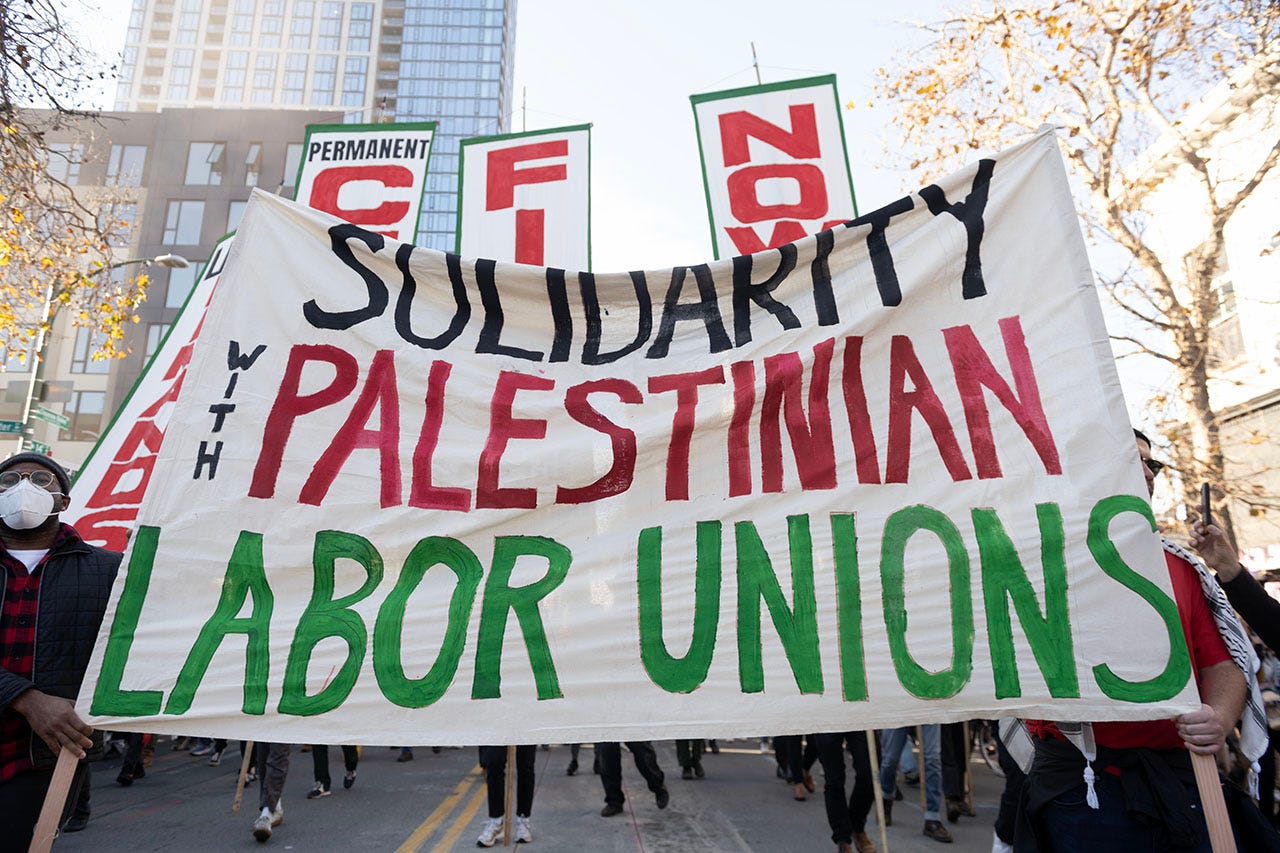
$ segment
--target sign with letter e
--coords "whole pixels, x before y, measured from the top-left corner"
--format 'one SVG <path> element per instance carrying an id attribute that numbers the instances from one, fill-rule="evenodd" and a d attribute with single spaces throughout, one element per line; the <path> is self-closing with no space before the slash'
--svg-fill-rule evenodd
<path id="1" fill-rule="evenodd" d="M 398 123 L 308 125 L 296 186 L 299 201 L 358 226 L 403 242 L 414 242 L 426 183 L 425 179 L 436 122 Z"/>
<path id="2" fill-rule="evenodd" d="M 715 258 L 745 255 L 784 245 L 855 218 L 856 208 L 834 75 L 691 96 L 702 163 Z"/>
<path id="3" fill-rule="evenodd" d="M 569 127 L 462 140 L 459 185 L 458 255 L 584 271 L 590 269 L 590 125 Z"/>

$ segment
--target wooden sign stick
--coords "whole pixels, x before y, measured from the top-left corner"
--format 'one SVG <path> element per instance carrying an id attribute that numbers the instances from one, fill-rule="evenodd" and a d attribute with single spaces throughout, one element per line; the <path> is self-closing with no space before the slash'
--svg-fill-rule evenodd
<path id="1" fill-rule="evenodd" d="M 245 783 L 248 768 L 255 750 L 255 742 L 251 741 L 247 741 L 241 763 L 232 809 L 233 812 L 238 812 L 240 809 Z"/>
<path id="2" fill-rule="evenodd" d="M 874 731 L 869 729 L 865 733 L 871 769 L 873 776 L 873 789 L 875 797 L 875 804 L 881 842 L 881 852 L 889 853 L 883 794 L 879 780 L 879 769 L 880 765 Z"/>
<path id="3" fill-rule="evenodd" d="M 28 853 L 48 853 L 56 836 L 78 760 L 76 756 L 70 749 L 63 747 L 59 754 L 32 838 Z"/>
<path id="4" fill-rule="evenodd" d="M 1219 780 L 1217 766 L 1213 756 L 1192 752 L 1191 756 L 1193 768 L 1209 832 L 1213 853 L 1236 853 L 1237 850 Z"/>

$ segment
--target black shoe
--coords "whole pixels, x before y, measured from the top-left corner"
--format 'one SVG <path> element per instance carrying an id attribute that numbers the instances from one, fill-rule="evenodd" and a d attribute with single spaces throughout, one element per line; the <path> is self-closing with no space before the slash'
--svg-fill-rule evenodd
<path id="1" fill-rule="evenodd" d="M 947 820 L 951 823 L 957 823 L 961 813 L 961 805 L 959 800 L 953 799 L 948 799 L 946 809 Z"/>
<path id="2" fill-rule="evenodd" d="M 904 797 L 902 791 L 900 787 L 895 787 L 894 794 L 892 798 L 893 801 L 902 801 Z"/>
<path id="3" fill-rule="evenodd" d="M 719 754 L 720 749 L 716 740 L 711 738 L 707 743 L 708 749 L 711 754 Z"/>
<path id="4" fill-rule="evenodd" d="M 692 766 L 686 766 L 682 768 L 681 774 L 681 778 L 685 780 L 690 780 L 694 778 L 694 772 Z"/>
<path id="5" fill-rule="evenodd" d="M 439 754 L 444 748 L 440 746 L 432 746 L 431 748 L 433 754 Z"/>
<path id="6" fill-rule="evenodd" d="M 920 775 L 918 770 L 911 770 L 913 771 L 904 772 L 903 779 L 906 784 L 913 785 L 918 785 L 920 781 Z"/>
<path id="7" fill-rule="evenodd" d="M 941 822 L 936 820 L 927 820 L 924 825 L 923 834 L 932 839 L 944 843 L 951 843 L 953 839 L 949 832 Z"/>
<path id="8" fill-rule="evenodd" d="M 666 808 L 669 802 L 669 793 L 666 787 L 664 785 L 655 795 L 657 808 L 661 810 Z"/>
<path id="9" fill-rule="evenodd" d="M 598 757 L 593 759 L 592 771 L 594 775 L 599 775 L 601 771 L 599 759 Z"/>
<path id="10" fill-rule="evenodd" d="M 578 760 L 572 758 L 566 770 L 566 775 L 571 776 L 575 776 L 579 768 Z"/>
<path id="11" fill-rule="evenodd" d="M 700 779 L 704 778 L 705 774 L 704 769 L 700 763 L 700 762 L 693 765 L 693 770 L 695 778 Z"/>
<path id="12" fill-rule="evenodd" d="M 414 755 L 412 750 L 408 748 L 402 748 L 400 755 L 396 759 L 397 762 L 406 762 L 414 759 Z"/>
<path id="13" fill-rule="evenodd" d="M 88 816 L 73 815 L 64 822 L 61 832 L 72 833 L 81 831 L 86 828 L 88 821 Z"/>
<path id="14" fill-rule="evenodd" d="M 623 809 L 620 804 L 607 804 L 602 809 L 600 813 L 602 817 L 611 817 L 622 813 Z"/>
<path id="15" fill-rule="evenodd" d="M 883 804 L 885 823 L 886 827 L 892 826 L 892 817 L 893 799 L 883 800 Z"/>

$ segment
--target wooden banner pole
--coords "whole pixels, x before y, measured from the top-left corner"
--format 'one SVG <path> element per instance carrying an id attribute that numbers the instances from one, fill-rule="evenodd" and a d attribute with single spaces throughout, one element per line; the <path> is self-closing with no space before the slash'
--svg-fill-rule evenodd
<path id="1" fill-rule="evenodd" d="M 1236 853 L 1237 850 L 1220 784 L 1216 762 L 1213 756 L 1193 752 L 1191 755 L 1194 772 L 1208 828 L 1213 853 Z"/>
<path id="2" fill-rule="evenodd" d="M 247 741 L 241 763 L 232 809 L 233 812 L 238 812 L 240 809 L 245 783 L 248 768 L 251 762 L 252 757 L 256 748 L 255 742 L 251 741 Z"/>
<path id="3" fill-rule="evenodd" d="M 45 796 L 29 849 L 30 853 L 48 853 L 56 837 L 70 787 L 78 762 L 76 755 L 69 748 L 63 747 L 58 756 L 50 784 Z"/>
<path id="4" fill-rule="evenodd" d="M 512 794 L 514 779 L 516 772 L 516 749 L 514 745 L 507 745 L 504 804 L 504 834 L 503 847 L 511 845 L 511 828 L 513 819 L 512 812 Z"/>
<path id="5" fill-rule="evenodd" d="M 884 853 L 889 853 L 885 815 L 883 793 L 879 780 L 879 770 L 880 764 L 874 730 L 868 729 L 865 733 L 873 781 L 874 799 L 879 829 L 881 844 L 880 850 Z"/>

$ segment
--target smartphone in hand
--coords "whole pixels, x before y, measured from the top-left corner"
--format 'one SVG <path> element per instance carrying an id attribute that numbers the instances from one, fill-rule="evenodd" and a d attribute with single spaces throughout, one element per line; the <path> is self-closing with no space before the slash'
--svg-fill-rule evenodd
<path id="1" fill-rule="evenodd" d="M 1213 520 L 1212 517 L 1210 501 L 1210 487 L 1208 483 L 1202 483 L 1201 490 L 1201 522 L 1205 525 L 1211 524 Z"/>

